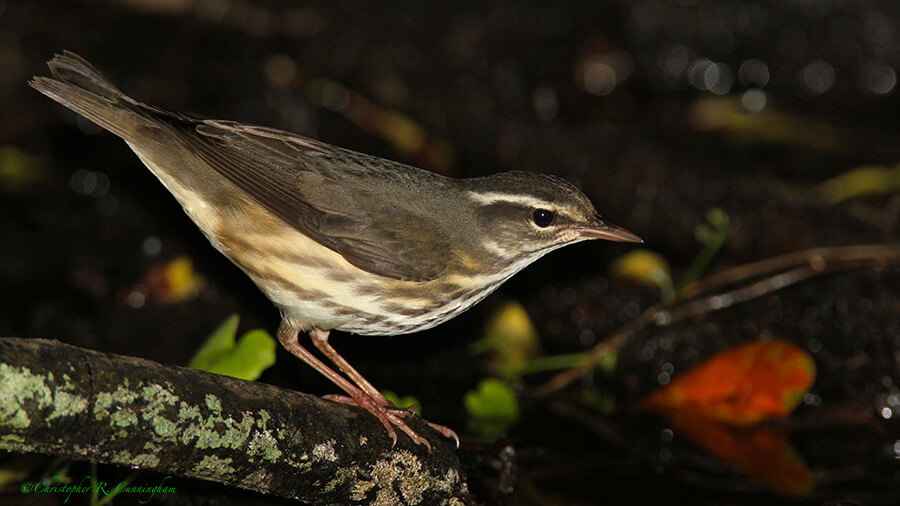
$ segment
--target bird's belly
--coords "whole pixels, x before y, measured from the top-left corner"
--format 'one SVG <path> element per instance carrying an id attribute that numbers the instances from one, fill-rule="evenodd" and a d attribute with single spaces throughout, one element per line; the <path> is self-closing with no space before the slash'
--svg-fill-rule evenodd
<path id="1" fill-rule="evenodd" d="M 430 328 L 449 319 L 466 310 L 493 290 L 445 280 L 421 282 L 397 280 L 370 273 L 351 264 L 339 254 L 324 246 L 260 208 L 252 205 L 232 211 L 206 234 L 214 246 L 245 271 L 270 300 L 283 311 L 295 327 L 306 330 L 314 327 L 326 330 L 335 329 L 365 335 L 393 335 L 411 333 Z"/>
<path id="2" fill-rule="evenodd" d="M 349 263 L 340 255 L 311 239 L 289 226 L 283 226 L 278 230 L 267 230 L 263 227 L 250 227 L 240 234 L 220 233 L 212 242 L 250 276 L 259 287 L 291 320 L 293 325 L 304 330 L 311 328 L 334 329 L 366 335 L 393 335 L 411 333 L 430 328 L 449 319 L 466 310 L 492 290 L 468 290 L 458 285 L 444 281 L 416 282 L 394 280 L 367 272 Z"/>

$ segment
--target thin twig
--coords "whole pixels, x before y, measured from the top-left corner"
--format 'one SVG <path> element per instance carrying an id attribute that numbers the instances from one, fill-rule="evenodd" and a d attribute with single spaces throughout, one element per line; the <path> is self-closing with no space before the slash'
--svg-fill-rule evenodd
<path id="1" fill-rule="evenodd" d="M 870 244 L 832 247 L 817 247 L 785 254 L 724 270 L 706 277 L 685 287 L 679 295 L 681 301 L 727 285 L 745 281 L 749 279 L 804 265 L 814 268 L 824 269 L 829 263 L 840 262 L 845 264 L 852 263 L 872 264 L 880 261 L 886 263 L 896 260 L 900 255 L 900 246 L 881 244 Z"/>
<path id="2" fill-rule="evenodd" d="M 832 247 L 818 247 L 782 255 L 725 270 L 701 279 L 682 290 L 677 300 L 671 304 L 658 303 L 648 308 L 640 315 L 612 333 L 588 352 L 590 359 L 582 364 L 559 373 L 534 391 L 537 397 L 543 398 L 566 387 L 578 379 L 585 371 L 594 367 L 608 354 L 621 348 L 636 334 L 651 324 L 662 328 L 691 316 L 696 316 L 746 302 L 825 273 L 867 266 L 884 265 L 900 260 L 900 246 L 876 244 Z M 738 283 L 747 283 L 762 276 L 766 278 L 723 293 L 715 293 L 700 299 L 696 297 Z"/>

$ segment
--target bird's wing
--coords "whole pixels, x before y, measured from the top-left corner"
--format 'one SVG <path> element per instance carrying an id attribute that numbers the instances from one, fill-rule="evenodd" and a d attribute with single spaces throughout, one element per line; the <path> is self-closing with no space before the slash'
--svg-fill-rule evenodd
<path id="1" fill-rule="evenodd" d="M 74 53 L 65 52 L 49 62 L 54 78 L 37 77 L 30 83 L 38 90 L 121 137 L 131 144 L 170 142 L 170 133 L 192 154 L 263 207 L 303 233 L 336 252 L 361 269 L 394 279 L 425 281 L 436 278 L 445 268 L 449 259 L 448 244 L 438 231 L 424 229 L 429 214 L 414 204 L 394 205 L 402 199 L 390 193 L 397 189 L 407 197 L 415 196 L 416 169 L 343 150 L 282 131 L 222 121 L 205 121 L 140 103 L 127 97 L 85 60 Z M 385 184 L 384 179 L 392 177 L 400 184 Z M 380 170 L 385 164 L 394 170 Z"/>
<path id="2" fill-rule="evenodd" d="M 349 263 L 369 272 L 398 280 L 423 281 L 435 279 L 447 266 L 451 254 L 439 230 L 429 230 L 425 216 L 397 203 L 398 195 L 385 195 L 384 179 L 398 178 L 402 189 L 408 193 L 407 178 L 415 169 L 365 155 L 351 152 L 280 130 L 223 121 L 193 122 L 191 127 L 177 129 L 185 146 L 214 171 L 233 184 L 266 209 L 314 240 L 342 255 Z M 399 175 L 384 168 L 383 164 L 403 167 Z"/>

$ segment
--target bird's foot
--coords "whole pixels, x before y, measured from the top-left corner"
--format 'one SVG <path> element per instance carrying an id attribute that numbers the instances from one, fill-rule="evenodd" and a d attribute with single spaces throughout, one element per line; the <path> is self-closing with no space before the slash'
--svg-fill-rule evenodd
<path id="1" fill-rule="evenodd" d="M 368 411 L 382 423 L 395 445 L 397 441 L 395 427 L 405 433 L 417 444 L 423 444 L 431 451 L 431 444 L 407 424 L 405 420 L 413 416 L 417 410 L 415 406 L 405 409 L 396 406 L 382 396 L 379 399 L 359 390 L 357 395 L 325 395 L 323 398 L 344 404 L 358 406 Z M 459 439 L 456 433 L 448 427 L 424 421 L 430 426 L 445 437 L 452 438 L 459 448 Z"/>
<path id="2" fill-rule="evenodd" d="M 455 443 L 457 450 L 460 446 L 460 440 L 457 434 L 451 429 L 449 427 L 433 423 L 426 420 L 423 420 L 433 429 L 442 435 L 447 438 L 453 439 Z"/>

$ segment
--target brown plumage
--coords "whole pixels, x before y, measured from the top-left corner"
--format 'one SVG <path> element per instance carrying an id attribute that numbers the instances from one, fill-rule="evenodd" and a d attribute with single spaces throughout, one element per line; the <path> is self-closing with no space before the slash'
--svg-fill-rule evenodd
<path id="1" fill-rule="evenodd" d="M 328 344 L 329 330 L 336 329 L 370 335 L 389 335 L 420 331 L 452 318 L 481 300 L 508 278 L 549 251 L 572 243 L 594 238 L 632 242 L 640 240 L 625 229 L 603 222 L 586 196 L 569 183 L 557 177 L 527 172 L 509 172 L 482 178 L 452 179 L 399 163 L 339 148 L 280 130 L 228 121 L 203 120 L 146 105 L 127 97 L 81 57 L 67 51 L 48 62 L 54 78 L 34 77 L 32 87 L 124 139 L 176 198 L 213 245 L 247 273 L 284 314 L 277 336 L 286 348 L 330 378 L 351 396 L 335 399 L 363 406 L 379 418 L 394 439 L 396 426 L 420 443 L 428 444 L 401 419 L 409 414 L 394 407 Z M 308 330 L 314 342 L 353 382 L 340 376 L 299 345 L 298 332 Z M 434 426 L 451 436 L 449 429 Z"/>

